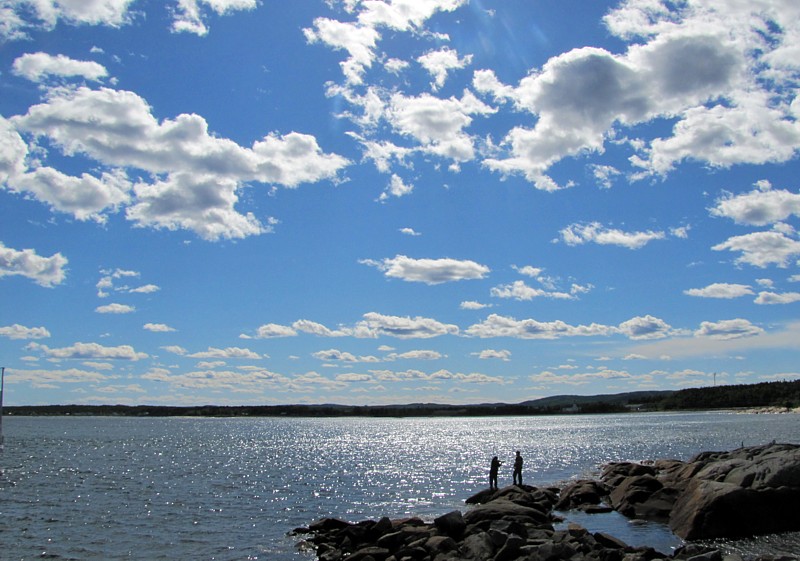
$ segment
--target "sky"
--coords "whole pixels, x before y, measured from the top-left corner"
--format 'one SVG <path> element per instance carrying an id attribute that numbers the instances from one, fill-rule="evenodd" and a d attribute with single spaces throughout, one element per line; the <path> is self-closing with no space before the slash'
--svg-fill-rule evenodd
<path id="1" fill-rule="evenodd" d="M 5 367 L 5 405 L 74 404 L 228 405 L 281 404 L 513 403 L 564 393 L 586 395 L 800 379 L 800 4 L 795 0 L 629 0 L 618 2 L 559 0 L 0 0 L 0 365 Z"/>

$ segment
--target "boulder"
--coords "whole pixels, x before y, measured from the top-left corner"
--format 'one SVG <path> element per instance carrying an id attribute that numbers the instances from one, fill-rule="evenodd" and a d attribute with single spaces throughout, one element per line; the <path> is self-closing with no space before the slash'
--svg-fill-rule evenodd
<path id="1" fill-rule="evenodd" d="M 444 534 L 456 538 L 461 536 L 466 528 L 466 522 L 465 522 L 461 512 L 456 510 L 448 513 L 439 517 L 434 520 L 434 523 L 437 529 Z"/>
<path id="2" fill-rule="evenodd" d="M 800 500 L 800 488 L 781 487 L 758 490 L 743 487 L 730 483 L 697 479 L 691 482 L 686 489 L 678 498 L 670 516 L 669 526 L 675 534 L 686 540 L 709 539 L 727 537 L 745 537 L 760 534 L 775 533 L 800 529 L 800 519 L 797 515 L 797 506 Z"/>
<path id="3" fill-rule="evenodd" d="M 592 480 L 579 480 L 565 486 L 560 492 L 558 501 L 555 505 L 556 510 L 584 509 L 591 505 L 599 505 L 608 494 L 609 489 L 606 485 L 598 481 Z"/>
<path id="4" fill-rule="evenodd" d="M 464 516 L 464 521 L 468 524 L 474 524 L 484 520 L 504 519 L 528 522 L 538 525 L 549 525 L 550 521 L 548 515 L 543 513 L 537 509 L 520 505 L 506 499 L 498 499 L 488 503 L 476 506 L 467 512 Z"/>

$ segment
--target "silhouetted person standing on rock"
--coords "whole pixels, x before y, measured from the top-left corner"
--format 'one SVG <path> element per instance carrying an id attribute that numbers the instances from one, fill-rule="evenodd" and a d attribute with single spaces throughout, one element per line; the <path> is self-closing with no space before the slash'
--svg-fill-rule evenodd
<path id="1" fill-rule="evenodd" d="M 522 485 L 522 473 L 523 459 L 520 453 L 520 451 L 516 451 L 516 455 L 513 468 L 513 484 L 517 485 Z"/>
<path id="2" fill-rule="evenodd" d="M 490 484 L 490 489 L 498 489 L 498 473 L 500 465 L 504 462 L 499 461 L 498 457 L 494 456 L 491 461 L 490 468 L 489 480 Z"/>

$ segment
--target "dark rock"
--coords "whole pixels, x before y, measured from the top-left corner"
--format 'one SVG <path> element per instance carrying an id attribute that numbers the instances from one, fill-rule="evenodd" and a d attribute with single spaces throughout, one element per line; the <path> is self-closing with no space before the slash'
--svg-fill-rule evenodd
<path id="1" fill-rule="evenodd" d="M 608 495 L 608 487 L 604 484 L 598 481 L 590 480 L 580 480 L 569 484 L 560 491 L 559 499 L 555 506 L 556 510 L 569 510 L 577 508 L 582 508 L 589 505 L 597 505 L 601 503 L 604 497 Z"/>
<path id="2" fill-rule="evenodd" d="M 455 540 L 448 536 L 431 536 L 425 543 L 425 548 L 433 553 L 446 552 L 458 549 L 458 545 Z"/>
<path id="3" fill-rule="evenodd" d="M 347 561 L 369 561 L 370 559 L 373 561 L 384 561 L 389 557 L 390 553 L 387 549 L 373 546 L 369 546 L 358 550 L 347 557 Z"/>
<path id="4" fill-rule="evenodd" d="M 334 518 L 323 518 L 311 524 L 308 528 L 309 532 L 326 532 L 351 526 L 349 522 Z"/>
<path id="5" fill-rule="evenodd" d="M 493 557 L 495 552 L 495 547 L 489 535 L 485 532 L 479 532 L 479 533 L 467 536 L 463 541 L 461 545 L 461 552 L 464 558 L 470 560 L 481 561 L 489 559 Z"/>
<path id="6" fill-rule="evenodd" d="M 693 480 L 677 500 L 670 517 L 670 527 L 675 534 L 687 540 L 691 540 L 730 537 L 744 537 L 761 534 L 795 530 L 800 529 L 800 519 L 797 515 L 797 505 L 800 500 L 800 487 L 756 490 L 722 482 L 703 480 Z"/>
<path id="7" fill-rule="evenodd" d="M 435 519 L 434 523 L 437 529 L 444 534 L 456 538 L 460 537 L 464 532 L 466 528 L 466 523 L 460 511 L 453 511 Z"/>
<path id="8" fill-rule="evenodd" d="M 626 543 L 619 539 L 606 533 L 600 532 L 592 534 L 597 543 L 604 547 L 615 549 L 624 549 L 628 547 Z"/>
<path id="9" fill-rule="evenodd" d="M 511 533 L 502 548 L 497 553 L 493 561 L 509 561 L 516 558 L 521 548 L 525 544 L 525 540 L 521 537 Z"/>
<path id="10" fill-rule="evenodd" d="M 467 524 L 472 524 L 484 519 L 502 519 L 517 520 L 523 523 L 527 521 L 536 524 L 548 524 L 549 520 L 548 516 L 537 509 L 520 505 L 505 499 L 498 499 L 485 504 L 479 505 L 467 512 L 464 519 Z"/>

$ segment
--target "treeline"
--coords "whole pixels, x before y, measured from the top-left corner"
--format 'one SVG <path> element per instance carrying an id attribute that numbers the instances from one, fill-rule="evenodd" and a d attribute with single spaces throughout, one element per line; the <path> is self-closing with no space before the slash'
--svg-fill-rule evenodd
<path id="1" fill-rule="evenodd" d="M 658 408 L 665 410 L 711 409 L 738 408 L 771 407 L 775 406 L 792 408 L 800 407 L 800 380 L 788 381 L 767 382 L 747 385 L 732 385 L 685 389 L 677 391 L 662 399 Z"/>
<path id="2" fill-rule="evenodd" d="M 596 396 L 562 396 L 517 404 L 489 404 L 463 405 L 419 404 L 380 406 L 307 405 L 241 406 L 217 406 L 213 405 L 195 406 L 59 405 L 6 407 L 5 412 L 10 415 L 34 415 L 51 416 L 64 415 L 188 417 L 379 417 L 502 416 L 617 413 L 632 411 L 662 411 L 770 407 L 800 407 L 800 380 L 743 385 L 733 385 L 686 389 L 673 392 L 641 392 Z"/>

